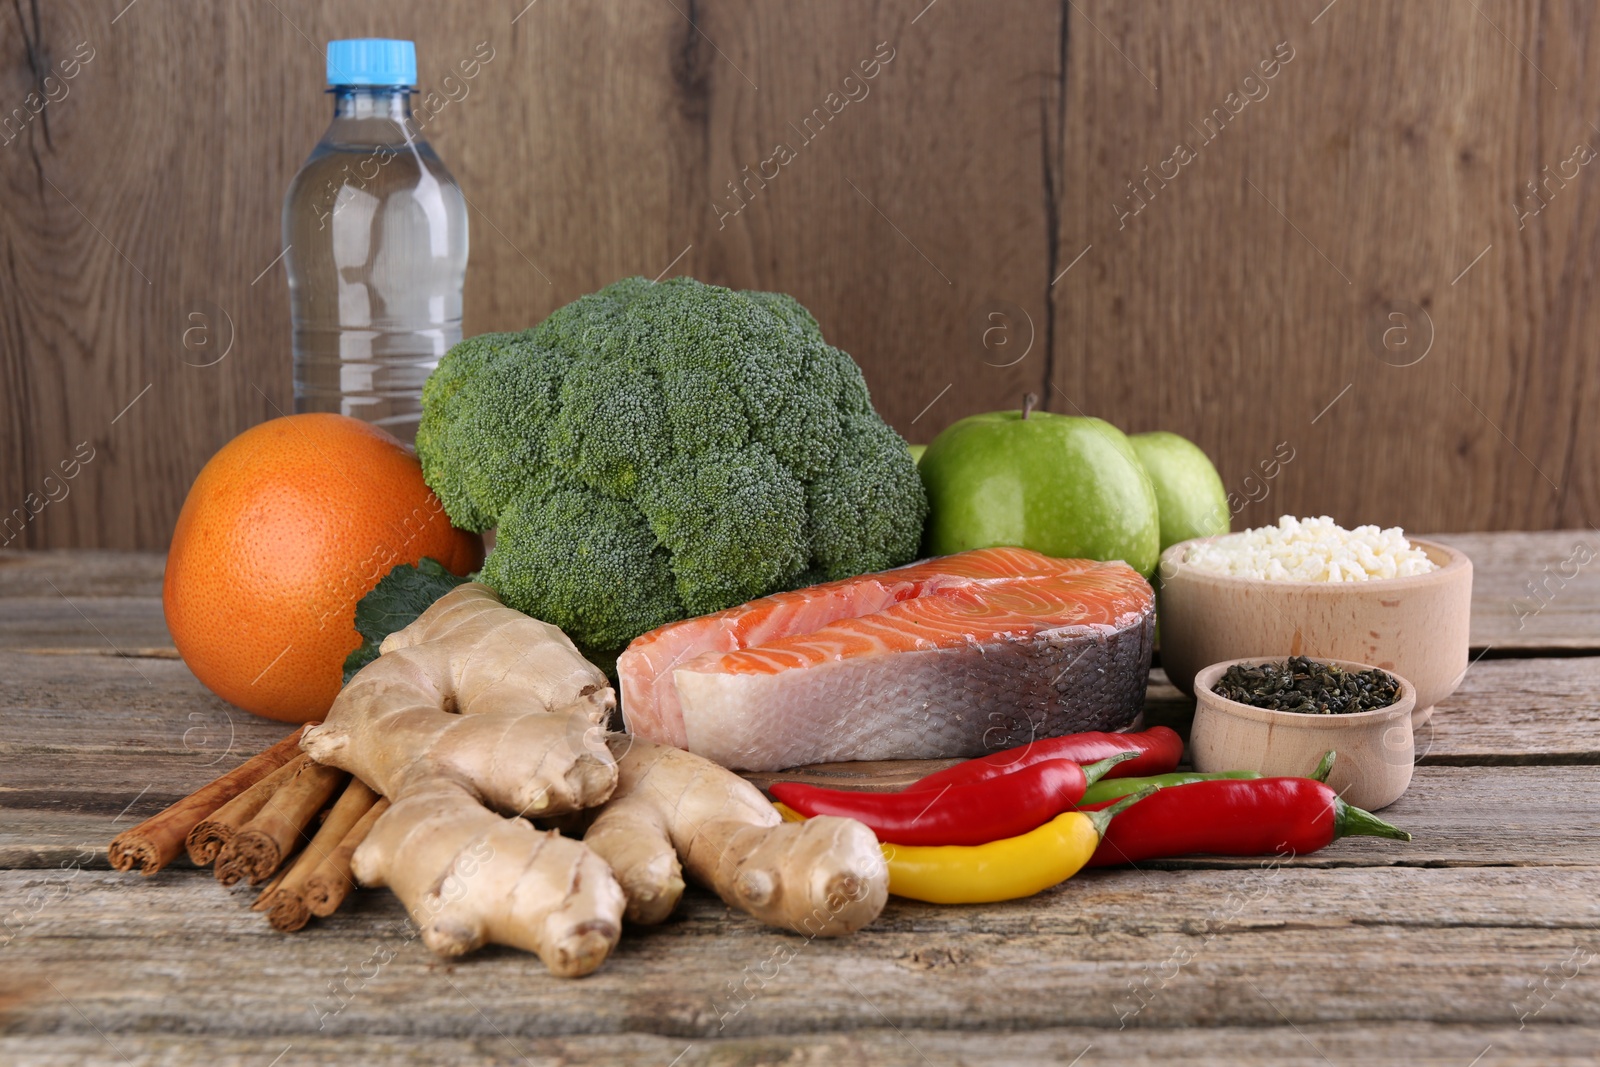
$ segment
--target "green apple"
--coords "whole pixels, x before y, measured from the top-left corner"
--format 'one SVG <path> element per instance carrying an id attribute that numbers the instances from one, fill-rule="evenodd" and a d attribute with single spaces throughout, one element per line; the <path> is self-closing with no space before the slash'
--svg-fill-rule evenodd
<path id="1" fill-rule="evenodd" d="M 1100 419 L 1035 412 L 1004 411 L 971 416 L 948 427 L 929 446 L 918 466 L 931 502 L 924 549 L 930 556 L 989 546 L 1022 546 L 1059 558 L 1121 559 L 1148 577 L 1159 561 L 1160 529 L 1155 490 L 1131 443 L 1119 429 Z"/>
<path id="2" fill-rule="evenodd" d="M 908 448 L 914 464 L 919 463 L 927 448 L 927 445 L 908 444 Z"/>
<path id="3" fill-rule="evenodd" d="M 1160 545 L 1162 552 L 1173 544 L 1192 538 L 1224 534 L 1229 531 L 1231 515 L 1224 483 L 1205 452 L 1188 439 L 1171 432 L 1157 431 L 1133 435 L 1129 438 L 1153 483 L 1158 504 L 1160 523 Z"/>

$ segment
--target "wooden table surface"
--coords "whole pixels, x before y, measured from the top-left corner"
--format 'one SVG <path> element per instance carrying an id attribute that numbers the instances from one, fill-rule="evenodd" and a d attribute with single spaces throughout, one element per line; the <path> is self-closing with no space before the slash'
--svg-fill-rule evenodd
<path id="1" fill-rule="evenodd" d="M 892 900 L 878 921 L 850 940 L 810 942 L 763 927 L 696 890 L 666 926 L 630 930 L 600 972 L 579 982 L 550 978 L 534 956 L 496 948 L 448 963 L 430 955 L 389 893 L 363 890 L 342 912 L 295 935 L 278 935 L 208 873 L 178 866 L 150 879 L 110 872 L 103 853 L 109 838 L 283 735 L 284 728 L 232 709 L 203 690 L 176 656 L 160 618 L 160 556 L 83 553 L 0 554 L 0 1064 L 243 1064 L 268 1067 L 327 1062 L 725 1064 L 1186 1063 L 1538 1065 L 1596 1063 L 1600 1023 L 1600 578 L 1564 563 L 1588 533 L 1444 535 L 1475 560 L 1474 666 L 1418 738 L 1419 766 L 1410 792 L 1383 814 L 1416 835 L 1410 844 L 1357 838 L 1291 861 L 1187 860 L 1085 874 L 1032 899 L 991 906 L 938 907 Z M 1182 726 L 1191 707 L 1153 671 L 1148 716 Z M 880 765 L 866 774 L 888 784 L 910 769 Z M 862 777 L 859 766 L 816 769 L 817 777 Z"/>

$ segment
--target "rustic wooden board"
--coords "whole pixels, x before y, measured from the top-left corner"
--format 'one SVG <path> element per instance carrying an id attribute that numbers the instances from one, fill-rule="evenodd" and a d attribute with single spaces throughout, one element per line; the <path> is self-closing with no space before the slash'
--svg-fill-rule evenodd
<path id="1" fill-rule="evenodd" d="M 677 183 L 688 190 L 686 212 L 672 221 L 696 246 L 674 270 L 727 284 L 790 292 L 815 313 L 829 340 L 858 359 L 881 413 L 912 441 L 929 441 L 944 425 L 973 412 L 1020 406 L 1024 393 L 1041 390 L 1048 368 L 1047 283 L 1052 267 L 1051 130 L 1061 117 L 1058 70 L 1068 8 L 1051 0 L 1011 0 L 1002 17 L 982 5 L 863 5 L 852 0 L 818 0 L 802 5 L 752 5 L 734 0 L 697 0 L 694 17 L 726 57 L 696 45 L 704 111 L 690 124 L 688 162 Z M 875 51 L 894 57 L 870 83 L 870 94 L 845 109 L 808 143 L 795 130 Z M 735 217 L 724 219 L 710 203 L 728 205 L 727 183 L 772 154 L 781 142 L 800 154 Z M 1007 189 L 980 207 L 973 200 L 976 189 Z M 735 63 L 751 77 L 748 82 L 728 70 Z"/>
<path id="2" fill-rule="evenodd" d="M 533 956 L 496 949 L 445 965 L 420 946 L 392 897 L 368 893 L 335 919 L 295 936 L 278 935 L 204 875 L 172 873 L 155 881 L 93 872 L 0 875 L 6 901 L 25 910 L 6 949 L 11 964 L 3 983 L 8 1034 L 74 1034 L 170 1031 L 292 1041 L 301 1033 L 476 1037 L 645 1032 L 681 1038 L 798 1034 L 883 1026 L 929 1030 L 1095 1028 L 1357 1023 L 1372 1020 L 1515 1026 L 1527 988 L 1594 945 L 1600 930 L 1600 868 L 1545 870 L 1531 893 L 1526 872 L 1500 868 L 1427 870 L 1115 872 L 1082 878 L 1032 900 L 973 909 L 894 903 L 876 924 L 847 941 L 807 941 L 761 927 L 698 893 L 675 920 L 654 930 L 630 932 L 601 971 L 579 983 L 550 978 Z M 1580 966 L 1537 1015 L 1538 1024 L 1591 1024 L 1600 978 Z"/>
<path id="3" fill-rule="evenodd" d="M 576 1063 L 600 1063 L 622 1067 L 742 1067 L 771 1064 L 814 1064 L 829 1067 L 926 1067 L 930 1063 L 968 1067 L 1044 1065 L 1115 1063 L 1133 1067 L 1169 1067 L 1172 1063 L 1225 1065 L 1253 1061 L 1284 1067 L 1326 1067 L 1327 1063 L 1396 1067 L 1432 1064 L 1460 1066 L 1489 1051 L 1493 1064 L 1533 1067 L 1588 1067 L 1600 1028 L 1585 1026 L 1528 1026 L 1367 1022 L 1171 1030 L 1063 1028 L 1003 1033 L 872 1027 L 837 1033 L 684 1040 L 639 1033 L 544 1038 L 499 1036 L 454 1039 L 368 1034 L 359 1038 L 294 1035 L 292 1039 L 195 1037 L 117 1033 L 113 1040 L 96 1036 L 0 1037 L 0 1053 L 35 1067 L 76 1067 L 88 1063 L 124 1063 L 140 1067 L 257 1067 L 276 1054 L 284 1065 L 345 1062 L 357 1055 L 365 1062 L 452 1066 L 460 1065 L 559 1067 Z"/>
<path id="4" fill-rule="evenodd" d="M 1454 533 L 1437 537 L 1465 552 L 1474 563 L 1472 644 L 1476 650 L 1591 650 L 1600 647 L 1600 533 L 1578 529 L 1515 535 Z"/>
<path id="5" fill-rule="evenodd" d="M 297 1063 L 335 1059 L 565 1063 L 1152 1063 L 1167 1062 L 1584 1064 L 1593 1058 L 1600 987 L 1592 962 L 1600 943 L 1600 657 L 1482 658 L 1424 732 L 1413 789 L 1383 814 L 1418 835 L 1411 844 L 1355 838 L 1294 860 L 1192 858 L 1089 873 L 1027 902 L 949 909 L 893 900 L 875 925 L 845 942 L 809 942 L 762 927 L 697 889 L 667 925 L 630 932 L 601 972 L 579 983 L 552 980 L 533 956 L 496 948 L 447 964 L 423 950 L 397 902 L 384 890 L 361 891 L 341 913 L 296 936 L 277 935 L 207 873 L 178 865 L 150 880 L 106 871 L 102 849 L 111 835 L 280 737 L 286 728 L 228 708 L 198 685 L 181 661 L 70 647 L 86 630 L 66 622 L 52 653 L 0 649 L 0 952 L 0 1060 L 13 1063 Z M 84 561 L 67 556 L 0 562 L 2 606 L 39 604 L 43 576 L 84 576 L 66 595 L 97 610 L 158 604 L 159 557 Z M 936 762 L 809 767 L 811 780 L 881 787 L 927 772 Z M 1479 545 L 1503 575 L 1537 561 L 1559 534 Z M 1190 704 L 1153 671 L 1146 718 L 1184 726 Z M 1576 610 L 1566 626 L 1575 634 L 1600 628 Z"/>
<path id="6" fill-rule="evenodd" d="M 52 655 L 0 652 L 0 673 L 9 683 L 0 692 L 0 760 L 7 768 L 0 795 L 8 816 L 0 830 L 0 865 L 51 866 L 69 860 L 85 845 L 100 847 L 115 833 L 170 803 L 283 736 L 285 727 L 233 709 L 201 688 L 180 661 L 77 654 Z M 1419 833 L 1419 842 L 1402 850 L 1387 843 L 1345 842 L 1333 851 L 1297 863 L 1478 862 L 1503 854 L 1515 862 L 1533 862 L 1550 853 L 1581 863 L 1600 842 L 1581 829 L 1570 835 L 1548 783 L 1554 779 L 1576 789 L 1600 784 L 1595 767 L 1496 771 L 1477 768 L 1461 779 L 1433 768 L 1443 765 L 1600 763 L 1600 658 L 1483 660 L 1470 669 L 1461 689 L 1418 734 L 1420 768 L 1412 792 L 1386 813 Z M 836 764 L 751 777 L 761 785 L 780 777 L 865 788 L 898 788 L 948 761 L 907 761 L 899 763 Z M 1153 677 L 1149 717 L 1184 729 L 1191 704 L 1165 683 L 1158 670 Z M 1498 811 L 1519 812 L 1513 824 L 1479 839 L 1472 816 L 1462 811 L 1462 794 Z"/>
<path id="7" fill-rule="evenodd" d="M 1383 817 L 1415 835 L 1409 844 L 1365 837 L 1341 840 L 1324 850 L 1286 860 L 1287 865 L 1309 867 L 1428 866 L 1490 864 L 1529 866 L 1600 864 L 1600 767 L 1420 767 L 1406 795 L 1382 812 Z M 105 787 L 85 782 L 51 788 L 48 776 L 19 767 L 16 783 L 0 793 L 6 815 L 0 826 L 0 868 L 51 868 L 69 864 L 104 867 L 103 849 L 113 836 L 181 796 L 166 777 L 151 774 L 148 760 L 104 754 L 84 758 L 74 775 L 82 780 L 84 766 L 92 765 Z M 1259 860 L 1208 857 L 1146 862 L 1142 867 L 1251 867 Z M 785 776 L 840 784 L 859 780 L 799 773 Z M 196 784 L 214 776 L 194 756 Z M 750 776 L 759 784 L 777 776 Z"/>
<path id="8" fill-rule="evenodd" d="M 1235 490 L 1281 440 L 1298 455 L 1246 521 L 1289 510 L 1438 528 L 1583 524 L 1600 496 L 1591 464 L 1596 377 L 1584 374 L 1584 339 L 1593 335 L 1595 226 L 1574 152 L 1600 99 L 1590 78 L 1600 35 L 1561 5 L 1223 4 L 1008 3 L 1002 18 L 983 4 L 732 3 L 511 4 L 445 21 L 426 3 L 220 5 L 198 18 L 177 0 L 144 0 L 121 12 L 84 0 L 6 10 L 0 102 L 7 117 L 80 45 L 94 57 L 0 155 L 5 304 L 0 309 L 1 507 L 18 508 L 81 443 L 96 456 L 21 535 L 25 545 L 163 546 L 192 475 L 227 437 L 288 407 L 289 342 L 279 231 L 282 191 L 326 123 L 320 42 L 357 32 L 417 37 L 426 90 L 484 43 L 495 56 L 424 129 L 468 191 L 473 236 L 465 321 L 469 332 L 526 326 L 563 301 L 626 273 L 689 272 L 716 282 L 791 289 L 862 363 L 882 411 L 918 440 L 965 414 L 1018 403 L 1021 387 L 1041 388 L 1051 408 L 1106 415 L 1131 430 L 1173 428 L 1202 442 Z M 1171 181 L 1152 180 L 1149 207 L 1123 225 L 1129 182 L 1144 182 L 1233 93 L 1281 41 L 1296 57 Z M 747 208 L 724 220 L 716 205 L 839 89 L 857 95 L 771 181 L 750 180 Z M 1434 341 L 1431 354 L 1410 368 L 1381 364 L 1367 336 L 1404 300 L 1413 346 Z M 883 42 L 896 56 L 870 84 L 843 82 Z"/>
<path id="9" fill-rule="evenodd" d="M 1415 734 L 1416 760 L 1423 765 L 1457 764 L 1600 763 L 1600 657 L 1495 659 L 1486 657 L 1473 662 L 1457 690 Z M 1187 736 L 1195 704 L 1167 682 L 1160 668 L 1153 671 L 1146 699 L 1145 723 L 1168 725 Z"/>
<path id="10" fill-rule="evenodd" d="M 468 196 L 472 245 L 464 314 L 467 333 L 527 327 L 576 296 L 627 275 L 692 274 L 714 283 L 790 290 L 816 313 L 830 339 L 856 356 L 886 417 L 920 438 L 965 413 L 1014 404 L 1045 381 L 1054 191 L 1046 133 L 1059 125 L 1061 44 L 1068 8 L 1052 0 L 1017 0 L 1000 19 L 981 5 L 943 4 L 930 11 L 829 0 L 779 7 L 723 1 L 504 4 L 445 21 L 422 0 L 332 6 L 303 0 L 215 8 L 199 18 L 175 0 L 143 0 L 123 14 L 87 0 L 7 8 L 0 43 L 0 108 L 8 117 L 53 65 L 85 42 L 95 53 L 60 99 L 0 154 L 4 303 L 0 308 L 1 508 L 19 507 L 81 442 L 95 450 L 68 494 L 27 524 L 19 545 L 164 548 L 188 483 L 213 451 L 241 429 L 290 408 L 290 328 L 280 238 L 280 206 L 289 181 L 329 121 L 321 43 L 331 38 L 377 34 L 418 39 L 421 87 L 455 96 L 422 127 Z M 473 79 L 442 80 L 484 45 L 494 52 Z M 1006 346 L 983 347 L 991 310 L 1008 314 Z M 782 142 L 796 151 L 791 162 L 751 178 Z M 859 68 L 881 49 L 892 59 L 865 82 Z"/>
<path id="11" fill-rule="evenodd" d="M 94 787 L 113 793 L 143 785 L 134 779 L 161 776 L 170 792 L 201 785 L 211 763 L 225 753 L 238 760 L 282 736 L 288 727 L 239 711 L 204 690 L 180 660 L 106 656 L 71 652 L 54 655 L 0 651 L 0 674 L 8 681 L 0 696 L 0 753 L 30 764 L 18 772 L 44 783 L 70 778 L 74 762 L 87 753 L 127 759 L 134 778 L 123 778 L 107 764 Z M 1600 657 L 1482 660 L 1469 669 L 1459 690 L 1418 733 L 1417 746 L 1422 763 L 1578 763 L 1600 761 Z M 935 760 L 899 763 L 839 764 L 812 769 L 819 775 L 876 781 L 884 787 L 896 786 L 943 764 Z M 1171 687 L 1159 670 L 1152 672 L 1145 719 L 1186 730 L 1193 703 Z"/>
<path id="12" fill-rule="evenodd" d="M 112 597 L 160 598 L 165 559 L 165 552 L 100 551 L 96 550 L 40 550 L 36 551 L 0 551 L 0 598 L 62 596 L 77 598 Z"/>
<path id="13" fill-rule="evenodd" d="M 1085 871 L 1068 883 L 1029 899 L 981 906 L 939 906 L 896 898 L 871 930 L 897 934 L 976 932 L 998 936 L 1025 931 L 1061 936 L 1109 930 L 1155 938 L 1181 934 L 1263 932 L 1352 927 L 1474 927 L 1535 930 L 1600 930 L 1600 896 L 1594 893 L 1600 865 L 1546 867 L 1536 871 L 1546 891 L 1524 896 L 1532 871 L 1503 866 L 1304 869 L 1263 858 L 1242 869 Z M 293 949 L 372 932 L 382 935 L 408 923 L 399 901 L 383 890 L 361 890 L 355 905 L 311 926 L 303 936 L 276 933 L 248 905 L 256 893 L 247 887 L 225 890 L 206 872 L 170 869 L 151 878 L 102 870 L 65 868 L 48 871 L 0 870 L 0 901 L 25 913 L 3 932 L 17 945 L 70 937 L 110 941 L 129 938 L 230 937 Z M 787 939 L 695 888 L 678 916 L 658 930 L 630 926 L 628 939 L 691 938 L 708 924 L 727 924 L 731 933 Z M 527 959 L 523 954 L 495 948 L 471 958 Z"/>
<path id="14" fill-rule="evenodd" d="M 40 597 L 11 596 L 4 600 L 6 611 L 0 619 L 0 648 L 57 650 L 71 648 L 111 655 L 176 655 L 172 640 L 163 620 L 159 598 L 83 597 L 50 594 Z"/>
<path id="15" fill-rule="evenodd" d="M 1407 844 L 1363 837 L 1339 841 L 1326 850 L 1292 859 L 1291 865 L 1319 867 L 1354 865 L 1442 865 L 1488 863 L 1531 864 L 1595 863 L 1600 846 L 1600 767 L 1429 767 L 1418 767 L 1406 795 L 1381 813 L 1384 818 L 1413 833 L 1415 839 Z M 1183 860 L 1152 861 L 1141 866 L 1249 866 L 1259 861 L 1208 857 Z M 856 783 L 833 766 L 828 774 L 786 772 L 781 777 L 835 785 Z M 749 776 L 759 784 L 778 778 L 780 774 Z M 900 771 L 892 779 L 900 783 L 911 776 Z"/>
<path id="16" fill-rule="evenodd" d="M 1600 315 L 1589 258 L 1600 237 L 1574 146 L 1596 143 L 1585 118 L 1600 108 L 1600 87 L 1583 75 L 1600 57 L 1600 32 L 1580 11 L 1504 2 L 1438 5 L 1290 2 L 1121 4 L 1100 0 L 1076 4 L 1066 65 L 1065 179 L 1059 233 L 1062 262 L 1090 249 L 1055 288 L 1056 363 L 1050 407 L 1102 416 L 1129 430 L 1170 429 L 1192 437 L 1217 459 L 1227 487 L 1248 502 L 1238 520 L 1252 526 L 1289 512 L 1420 529 L 1586 526 L 1596 511 L 1594 376 L 1582 370 Z M 1260 467 L 1283 444 L 1295 459 L 1264 481 Z M 1280 49 L 1291 58 L 1266 80 L 1259 65 Z"/>
<path id="17" fill-rule="evenodd" d="M 1458 764 L 1600 762 L 1600 657 L 1565 659 L 1483 659 L 1470 667 L 1456 694 L 1439 706 L 1431 720 L 1418 728 L 1415 738 L 1418 760 L 1425 764 Z"/>
<path id="18" fill-rule="evenodd" d="M 1497 654 L 1522 650 L 1600 651 L 1600 536 L 1583 530 L 1488 534 L 1454 533 L 1432 535 L 1465 551 L 1474 561 L 1472 645 L 1476 652 L 1488 649 Z M 0 596 L 9 600 L 0 622 L 0 647 L 41 648 L 57 643 L 72 647 L 110 648 L 91 628 L 75 633 L 69 629 L 78 611 L 122 648 L 171 645 L 162 623 L 159 601 L 164 558 L 160 553 L 64 552 L 0 552 Z M 101 598 L 118 602 L 102 605 Z"/>

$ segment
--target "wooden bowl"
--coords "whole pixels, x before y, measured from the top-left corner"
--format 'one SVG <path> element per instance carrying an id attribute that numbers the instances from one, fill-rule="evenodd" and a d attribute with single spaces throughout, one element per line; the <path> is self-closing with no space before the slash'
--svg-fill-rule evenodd
<path id="1" fill-rule="evenodd" d="M 1309 776 L 1328 750 L 1337 753 L 1328 783 L 1346 802 L 1373 812 L 1394 802 L 1408 788 L 1414 765 L 1413 711 L 1418 694 L 1410 682 L 1396 674 L 1401 697 L 1389 707 L 1348 714 L 1310 714 L 1258 708 L 1227 699 L 1211 691 L 1218 678 L 1234 663 L 1282 662 L 1283 657 L 1248 657 L 1209 665 L 1193 679 L 1197 704 L 1190 740 L 1191 761 L 1199 771 L 1255 770 L 1270 776 Z M 1348 670 L 1365 670 L 1370 665 L 1316 657 L 1319 662 L 1332 663 Z"/>
<path id="2" fill-rule="evenodd" d="M 1442 544 L 1412 539 L 1437 565 L 1436 570 L 1417 576 L 1350 582 L 1280 582 L 1211 573 L 1183 564 L 1187 551 L 1207 538 L 1173 544 L 1161 557 L 1158 602 L 1161 664 L 1172 683 L 1193 695 L 1195 674 L 1205 665 L 1249 656 L 1264 660 L 1293 655 L 1370 664 L 1407 678 L 1417 690 L 1414 726 L 1425 722 L 1437 704 L 1456 690 L 1467 668 L 1473 564 L 1463 552 Z"/>

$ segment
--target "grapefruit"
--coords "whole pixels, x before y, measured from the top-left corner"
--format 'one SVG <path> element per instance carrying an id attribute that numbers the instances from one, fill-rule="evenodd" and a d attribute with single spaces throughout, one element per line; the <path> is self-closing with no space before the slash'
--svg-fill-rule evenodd
<path id="1" fill-rule="evenodd" d="M 386 431 L 347 416 L 317 413 L 282 417 L 257 425 L 234 438 L 207 462 L 190 489 L 175 527 L 164 576 L 163 603 L 166 622 L 179 653 L 198 679 L 220 697 L 255 714 L 291 723 L 321 718 L 341 688 L 343 660 L 362 640 L 352 625 L 356 604 L 392 567 L 431 556 L 457 575 L 477 569 L 484 559 L 481 537 L 452 527 L 413 453 Z"/>

